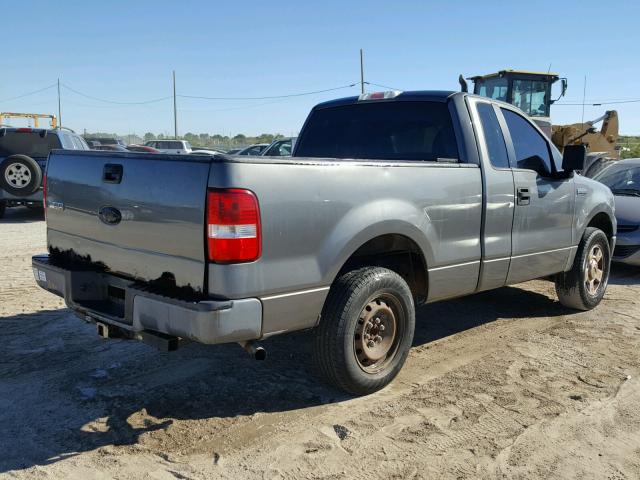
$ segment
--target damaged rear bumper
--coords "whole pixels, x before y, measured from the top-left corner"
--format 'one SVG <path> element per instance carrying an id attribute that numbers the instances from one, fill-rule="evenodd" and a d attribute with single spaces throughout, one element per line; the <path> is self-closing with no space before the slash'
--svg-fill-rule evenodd
<path id="1" fill-rule="evenodd" d="M 187 301 L 155 293 L 132 281 L 106 273 L 88 270 L 71 270 L 52 264 L 48 255 L 32 256 L 32 265 L 35 280 L 40 287 L 65 299 L 67 305 L 86 320 L 111 325 L 132 333 L 156 332 L 208 344 L 215 344 L 260 339 L 262 327 L 262 305 L 259 299 Z"/>

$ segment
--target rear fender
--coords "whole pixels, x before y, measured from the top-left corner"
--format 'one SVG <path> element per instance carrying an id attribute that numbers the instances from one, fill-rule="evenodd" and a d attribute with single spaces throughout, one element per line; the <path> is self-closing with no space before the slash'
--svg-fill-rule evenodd
<path id="1" fill-rule="evenodd" d="M 336 224 L 327 238 L 318 256 L 318 261 L 322 274 L 324 284 L 331 284 L 347 261 L 362 245 L 375 238 L 383 235 L 394 234 L 402 235 L 410 239 L 418 245 L 427 265 L 432 264 L 434 257 L 429 238 L 436 238 L 436 233 L 426 213 L 411 203 L 400 200 L 385 199 L 365 204 L 353 209 Z"/>

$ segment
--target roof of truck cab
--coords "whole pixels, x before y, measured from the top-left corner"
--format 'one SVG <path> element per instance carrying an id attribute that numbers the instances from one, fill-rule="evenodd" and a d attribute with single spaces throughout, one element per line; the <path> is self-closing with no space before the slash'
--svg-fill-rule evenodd
<path id="1" fill-rule="evenodd" d="M 540 76 L 558 78 L 560 74 L 552 72 L 539 72 L 523 70 L 511 69 L 506 69 L 484 75 L 478 75 L 466 78 L 472 80 L 486 79 L 496 77 L 501 77 L 507 75 Z"/>
<path id="2" fill-rule="evenodd" d="M 397 96 L 391 99 L 369 100 L 360 101 L 362 103 L 396 101 L 426 101 L 445 102 L 455 94 L 460 92 L 452 91 L 430 90 L 424 91 L 404 91 Z M 321 103 L 315 106 L 314 109 L 328 108 L 353 104 L 359 103 L 359 96 L 350 96 Z"/>

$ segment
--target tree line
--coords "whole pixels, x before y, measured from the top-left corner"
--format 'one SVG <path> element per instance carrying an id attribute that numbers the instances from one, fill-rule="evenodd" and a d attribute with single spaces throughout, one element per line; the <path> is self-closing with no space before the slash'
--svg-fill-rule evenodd
<path id="1" fill-rule="evenodd" d="M 249 136 L 242 134 L 231 136 L 216 134 L 201 133 L 197 134 L 189 132 L 179 138 L 188 141 L 193 147 L 218 148 L 228 147 L 229 148 L 246 146 L 258 143 L 270 143 L 277 139 L 284 138 L 283 134 L 278 134 L 264 133 L 257 136 Z M 161 134 L 155 134 L 151 132 L 147 132 L 142 136 L 134 134 L 120 135 L 115 133 L 101 132 L 97 132 L 93 133 L 85 132 L 84 136 L 88 138 L 121 138 L 129 144 L 141 144 L 148 141 L 154 140 L 173 139 L 174 137 L 170 135 Z"/>

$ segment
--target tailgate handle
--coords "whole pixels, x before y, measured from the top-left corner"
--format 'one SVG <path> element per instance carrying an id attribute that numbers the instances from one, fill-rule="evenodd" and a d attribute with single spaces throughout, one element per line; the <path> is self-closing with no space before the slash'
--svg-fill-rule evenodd
<path id="1" fill-rule="evenodd" d="M 121 183 L 123 174 L 123 166 L 119 164 L 105 164 L 103 171 L 103 181 L 109 183 L 114 183 L 118 184 Z"/>

